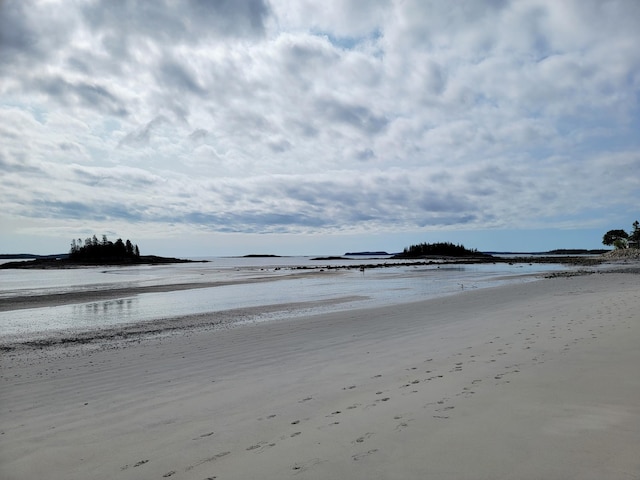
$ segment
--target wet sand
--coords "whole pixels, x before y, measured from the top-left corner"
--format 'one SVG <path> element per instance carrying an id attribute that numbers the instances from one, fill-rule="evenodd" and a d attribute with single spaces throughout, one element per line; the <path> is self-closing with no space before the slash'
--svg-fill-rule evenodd
<path id="1" fill-rule="evenodd" d="M 47 307 L 125 298 L 146 293 L 157 293 L 232 285 L 268 282 L 277 280 L 278 276 L 258 276 L 216 281 L 200 282 L 172 283 L 167 284 L 131 286 L 124 287 L 112 286 L 87 290 L 76 290 L 68 292 L 37 295 L 22 295 L 0 298 L 0 312 L 23 309 Z M 305 272 L 301 273 L 289 274 L 288 278 L 317 275 L 317 272 Z"/>
<path id="2" fill-rule="evenodd" d="M 536 282 L 474 291 L 422 302 L 214 330 L 186 328 L 166 335 L 139 337 L 137 341 L 108 339 L 87 345 L 62 345 L 3 352 L 0 376 L 0 479 L 104 479 L 174 478 L 179 479 L 390 479 L 634 479 L 640 472 L 640 374 L 640 275 L 623 272 L 544 279 Z"/>

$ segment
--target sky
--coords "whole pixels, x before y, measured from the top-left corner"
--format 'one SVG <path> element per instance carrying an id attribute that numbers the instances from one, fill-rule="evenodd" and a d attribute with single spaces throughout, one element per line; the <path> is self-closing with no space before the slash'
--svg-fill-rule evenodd
<path id="1" fill-rule="evenodd" d="M 611 229 L 629 229 L 640 213 L 640 2 L 636 0 L 321 0 L 40 0 L 0 0 L 0 253 L 58 253 L 68 251 L 71 239 L 106 234 L 110 239 L 129 238 L 140 246 L 141 253 L 192 257 L 260 253 L 297 255 L 369 250 L 398 251 L 414 243 L 448 241 L 485 251 L 542 251 L 555 248 L 601 248 L 602 234 Z"/>

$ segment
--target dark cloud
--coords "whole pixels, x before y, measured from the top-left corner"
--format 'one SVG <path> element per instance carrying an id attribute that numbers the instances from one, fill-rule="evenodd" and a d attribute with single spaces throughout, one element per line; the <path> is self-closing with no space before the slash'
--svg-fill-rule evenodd
<path id="1" fill-rule="evenodd" d="M 314 81 L 313 76 L 317 74 L 322 74 L 323 69 L 329 68 L 340 60 L 340 55 L 329 43 L 326 39 L 314 36 L 306 36 L 302 37 L 285 37 L 277 42 L 279 58 L 282 67 L 290 76 L 306 85 Z"/>
<path id="2" fill-rule="evenodd" d="M 91 189 L 93 196 L 85 201 L 56 200 L 56 192 L 49 193 L 49 198 L 34 201 L 30 206 L 31 216 L 38 218 L 82 218 L 94 220 L 144 221 L 155 223 L 185 223 L 202 226 L 213 231 L 240 232 L 279 232 L 330 229 L 340 230 L 345 225 L 360 227 L 367 225 L 405 226 L 446 225 L 471 222 L 476 219 L 475 208 L 465 198 L 446 193 L 433 192 L 422 194 L 418 185 L 406 185 L 376 176 L 366 179 L 357 177 L 332 180 L 305 179 L 298 177 L 281 177 L 272 182 L 265 181 L 258 185 L 245 185 L 241 181 L 223 188 L 214 186 L 206 192 L 200 182 L 192 182 L 189 196 L 170 183 L 163 192 L 165 196 L 163 207 L 158 209 L 153 200 L 137 194 L 157 184 L 157 180 L 142 172 L 121 172 L 116 169 L 92 169 L 77 166 L 71 170 L 75 177 L 74 181 Z M 105 200 L 103 194 L 115 189 L 124 193 L 121 201 Z M 204 205 L 197 201 L 185 201 L 199 194 L 209 199 Z M 210 205 L 217 205 L 216 211 L 211 211 Z M 223 204 L 220 198 L 229 197 Z"/>
<path id="3" fill-rule="evenodd" d="M 454 194 L 450 192 L 442 193 L 440 192 L 428 191 L 421 194 L 417 203 L 421 211 L 428 212 L 465 212 L 474 211 L 476 207 L 461 194 Z"/>
<path id="4" fill-rule="evenodd" d="M 388 125 L 389 121 L 385 116 L 374 114 L 367 106 L 347 103 L 336 99 L 327 97 L 316 101 L 316 107 L 319 114 L 325 117 L 330 121 L 349 125 L 368 134 L 375 134 L 380 132 Z"/>
<path id="5" fill-rule="evenodd" d="M 3 63 L 9 61 L 14 57 L 20 55 L 27 55 L 35 53 L 39 51 L 37 30 L 30 23 L 28 13 L 29 8 L 27 2 L 13 1 L 4 1 L 0 3 L 0 58 L 3 59 Z"/>
<path id="6" fill-rule="evenodd" d="M 209 135 L 209 132 L 205 129 L 200 128 L 193 131 L 189 136 L 189 140 L 195 143 L 200 143 L 204 141 Z"/>
<path id="7" fill-rule="evenodd" d="M 112 188 L 126 190 L 146 188 L 157 184 L 157 178 L 145 171 L 141 170 L 135 170 L 131 168 L 124 169 L 120 168 L 90 168 L 82 166 L 72 166 L 70 171 L 78 182 L 82 184 L 94 187 L 99 186 L 103 188 Z"/>
<path id="8" fill-rule="evenodd" d="M 360 161 L 365 162 L 375 157 L 373 150 L 369 148 L 365 148 L 356 152 L 355 157 Z"/>
<path id="9" fill-rule="evenodd" d="M 134 206 L 123 205 L 114 201 L 97 200 L 77 201 L 67 201 L 48 199 L 39 199 L 32 202 L 28 205 L 23 205 L 23 215 L 34 218 L 72 219 L 88 221 L 98 221 L 121 220 L 135 222 L 145 220 L 145 215 Z"/>
<path id="10" fill-rule="evenodd" d="M 292 126 L 295 128 L 295 132 L 303 136 L 311 139 L 316 138 L 319 134 L 319 129 L 314 126 L 313 124 L 306 121 L 295 121 Z"/>
<path id="11" fill-rule="evenodd" d="M 202 226 L 215 231 L 261 233 L 283 233 L 289 231 L 293 228 L 321 228 L 327 225 L 327 221 L 321 217 L 314 217 L 302 212 L 292 213 L 264 212 L 249 211 L 240 213 L 228 213 L 224 214 L 212 213 L 204 213 L 199 211 L 188 213 L 180 216 L 164 217 L 162 221 L 184 222 Z"/>
<path id="12" fill-rule="evenodd" d="M 87 219 L 98 220 L 104 219 L 103 215 L 96 215 L 91 205 L 77 201 L 64 201 L 46 200 L 42 199 L 33 201 L 29 208 L 25 208 L 24 214 L 36 218 L 44 217 L 53 218 Z"/>
<path id="13" fill-rule="evenodd" d="M 440 216 L 430 215 L 424 216 L 415 221 L 415 225 L 422 228 L 429 227 L 456 226 L 454 225 L 464 226 L 477 220 L 477 216 L 466 214 L 460 214 L 458 215 L 450 215 Z"/>
<path id="14" fill-rule="evenodd" d="M 84 8 L 84 15 L 93 31 L 116 32 L 127 37 L 140 36 L 151 38 L 164 44 L 177 42 L 184 43 L 198 43 L 205 38 L 218 37 L 256 37 L 264 34 L 265 22 L 270 12 L 268 5 L 263 0 L 192 0 L 180 2 L 158 0 L 153 2 L 141 2 L 134 0 L 97 0 Z M 122 45 L 113 44 L 117 50 L 122 51 Z"/>
<path id="15" fill-rule="evenodd" d="M 206 91 L 203 87 L 199 85 L 197 80 L 194 75 L 187 71 L 187 69 L 176 61 L 164 59 L 159 68 L 159 79 L 160 83 L 165 85 L 176 91 L 183 92 L 189 92 L 196 95 L 202 95 L 206 93 Z"/>
<path id="16" fill-rule="evenodd" d="M 41 176 L 45 173 L 41 167 L 34 165 L 29 162 L 22 161 L 18 161 L 18 159 L 14 159 L 10 160 L 0 151 L 0 171 L 6 174 L 10 173 L 25 174 Z"/>
<path id="17" fill-rule="evenodd" d="M 288 140 L 284 139 L 274 140 L 275 141 L 268 142 L 268 146 L 271 151 L 275 153 L 282 153 L 291 150 L 292 144 Z"/>
<path id="18" fill-rule="evenodd" d="M 102 112 L 102 113 L 121 117 L 128 115 L 128 110 L 125 103 L 115 95 L 105 86 L 95 83 L 90 83 L 81 81 L 75 82 L 70 82 L 60 76 L 50 76 L 33 79 L 31 84 L 39 91 L 64 104 L 72 106 L 80 106 Z"/>
<path id="19" fill-rule="evenodd" d="M 82 152 L 81 148 L 78 144 L 74 143 L 66 142 L 62 142 L 58 144 L 58 148 L 62 151 L 67 152 Z"/>
<path id="20" fill-rule="evenodd" d="M 15 74 L 15 68 L 29 66 L 33 68 L 35 62 L 44 61 L 62 45 L 66 42 L 74 29 L 71 19 L 61 16 L 55 5 L 34 5 L 30 2 L 18 0 L 2 0 L 0 4 L 0 71 L 6 70 L 8 74 Z"/>
<path id="21" fill-rule="evenodd" d="M 464 219 L 465 222 L 471 221 L 478 207 L 463 195 L 435 191 L 423 192 L 420 185 L 402 181 L 399 177 L 390 179 L 383 176 L 376 176 L 364 181 L 357 177 L 332 181 L 312 181 L 295 182 L 291 179 L 280 183 L 279 187 L 285 197 L 296 204 L 300 211 L 314 212 L 318 215 L 329 215 L 331 222 L 340 225 L 349 224 L 354 225 L 370 222 L 387 225 L 402 224 L 407 221 L 422 225 L 427 217 L 433 226 L 448 224 L 454 218 Z"/>

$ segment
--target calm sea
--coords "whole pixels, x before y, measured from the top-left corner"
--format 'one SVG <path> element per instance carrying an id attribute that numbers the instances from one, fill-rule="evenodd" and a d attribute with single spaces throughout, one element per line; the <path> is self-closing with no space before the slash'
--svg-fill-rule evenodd
<path id="1" fill-rule="evenodd" d="M 40 337 L 54 331 L 71 329 L 77 331 L 198 314 L 205 314 L 253 307 L 282 305 L 282 309 L 270 308 L 268 314 L 238 314 L 237 322 L 265 321 L 303 315 L 409 302 L 453 294 L 466 289 L 475 289 L 535 280 L 537 274 L 567 269 L 566 266 L 547 264 L 408 265 L 398 265 L 399 261 L 384 257 L 360 257 L 343 260 L 315 260 L 311 257 L 274 257 L 265 258 L 211 257 L 207 263 L 122 267 L 108 267 L 60 270 L 0 270 L 0 297 L 5 298 L 28 295 L 32 296 L 80 291 L 182 283 L 236 281 L 262 279 L 257 283 L 246 283 L 159 293 L 144 293 L 111 300 L 60 306 L 0 312 L 0 337 L 23 335 Z M 387 264 L 387 268 L 366 268 L 361 272 L 358 265 Z M 330 269 L 348 266 L 356 268 Z M 286 305 L 296 303 L 295 309 Z"/>

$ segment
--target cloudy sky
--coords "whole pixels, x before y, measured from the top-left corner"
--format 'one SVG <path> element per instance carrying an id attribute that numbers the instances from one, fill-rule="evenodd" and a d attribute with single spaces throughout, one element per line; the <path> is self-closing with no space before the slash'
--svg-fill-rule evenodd
<path id="1" fill-rule="evenodd" d="M 376 249 L 394 251 L 416 242 L 449 240 L 484 250 L 537 250 L 572 247 L 599 248 L 603 233 L 612 228 L 628 229 L 640 215 L 640 3 L 636 0 L 471 0 L 449 1 L 405 0 L 85 0 L 1 0 L 0 7 L 0 252 L 52 253 L 68 250 L 70 239 L 98 234 L 133 239 L 145 253 L 191 256 L 256 253 L 307 254 Z"/>

